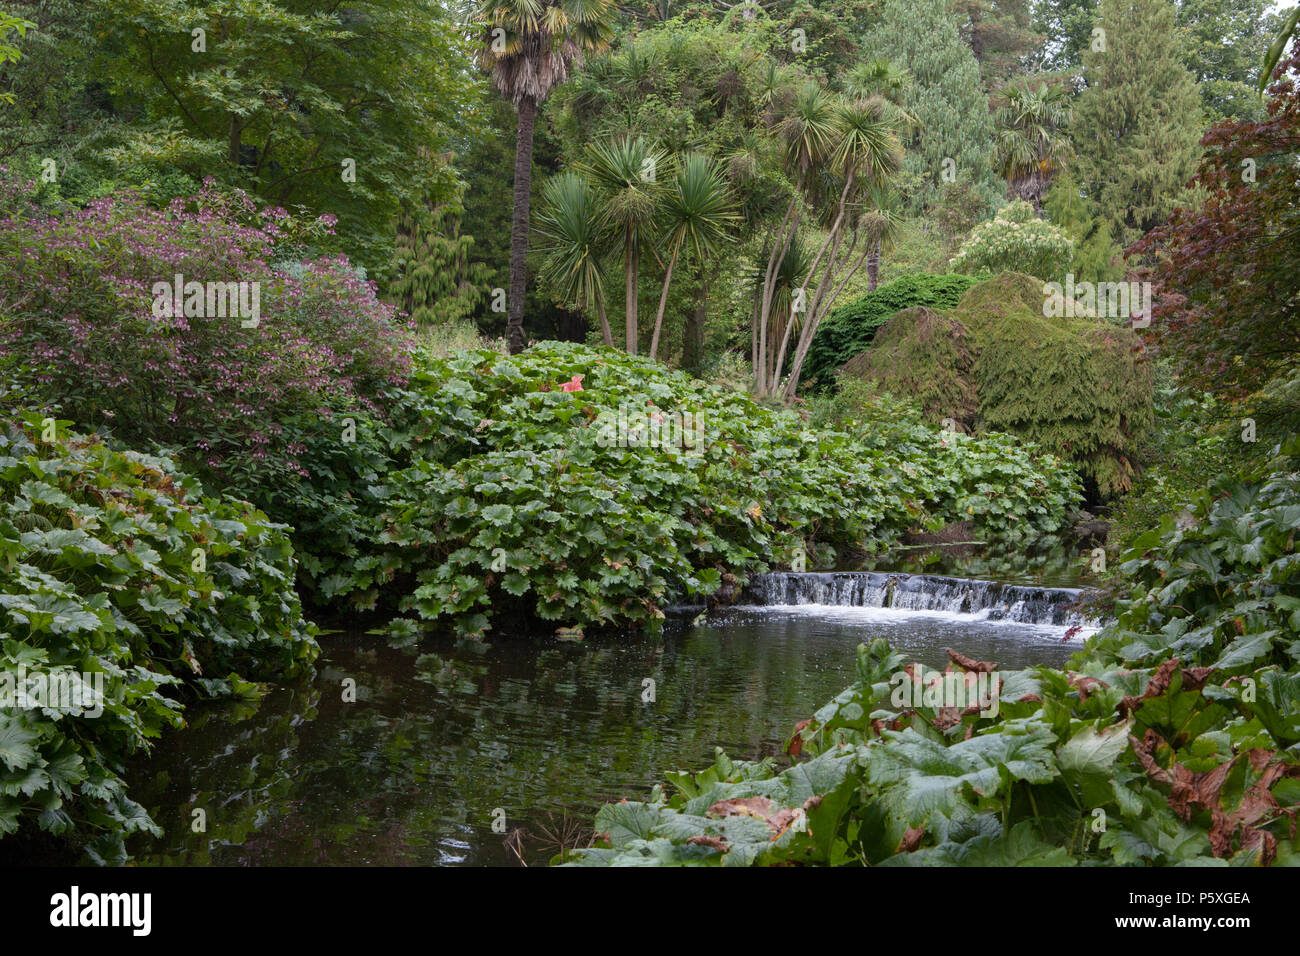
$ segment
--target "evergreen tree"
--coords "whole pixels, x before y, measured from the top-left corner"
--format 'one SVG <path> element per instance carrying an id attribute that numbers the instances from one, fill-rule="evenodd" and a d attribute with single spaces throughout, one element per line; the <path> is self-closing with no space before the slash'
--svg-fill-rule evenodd
<path id="1" fill-rule="evenodd" d="M 1120 281 L 1124 275 L 1122 251 L 1112 239 L 1109 223 L 1098 216 L 1095 204 L 1083 194 L 1069 167 L 1053 182 L 1044 199 L 1044 209 L 1049 220 L 1060 228 L 1074 243 L 1071 269 L 1077 282 Z"/>
<path id="2" fill-rule="evenodd" d="M 1031 28 L 1030 0 L 952 0 L 951 9 L 957 14 L 960 35 L 970 46 L 981 71 L 986 91 L 998 90 L 1011 78 L 1022 71 L 1022 60 L 1040 41 Z"/>
<path id="3" fill-rule="evenodd" d="M 414 319 L 421 328 L 466 320 L 486 297 L 489 271 L 482 263 L 470 261 L 469 256 L 475 238 L 460 233 L 462 211 L 458 199 L 448 203 L 404 203 L 398 215 L 394 259 L 389 291 L 391 301 Z"/>
<path id="4" fill-rule="evenodd" d="M 1125 246 L 1161 222 L 1185 197 L 1184 187 L 1197 167 L 1202 121 L 1201 105 L 1191 76 L 1184 65 L 1175 27 L 1175 11 L 1171 0 L 1101 0 L 1097 25 L 1101 30 L 1084 54 L 1086 88 L 1079 98 L 1073 134 L 1081 184 L 1115 239 Z"/>
<path id="5" fill-rule="evenodd" d="M 972 181 L 988 206 L 998 203 L 1002 190 L 992 167 L 993 127 L 986 98 L 982 89 L 979 66 L 969 46 L 960 37 L 956 21 L 943 0 L 886 0 L 880 24 L 870 33 L 865 47 L 869 55 L 885 56 L 908 71 L 913 78 L 904 105 L 919 123 L 905 142 L 906 197 L 911 211 L 918 212 L 932 204 L 944 182 Z"/>

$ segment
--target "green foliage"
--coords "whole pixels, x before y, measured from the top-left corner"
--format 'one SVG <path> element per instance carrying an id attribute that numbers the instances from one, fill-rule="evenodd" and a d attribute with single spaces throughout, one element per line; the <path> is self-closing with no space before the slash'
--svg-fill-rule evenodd
<path id="1" fill-rule="evenodd" d="M 956 320 L 926 307 L 913 307 L 900 311 L 883 326 L 869 349 L 847 362 L 843 369 L 843 380 L 868 382 L 893 394 L 909 396 L 933 422 L 948 418 L 956 421 L 971 421 L 978 407 L 976 390 L 971 374 L 974 353 L 965 328 Z"/>
<path id="2" fill-rule="evenodd" d="M 1300 599 L 1295 598 L 1294 530 L 1300 523 L 1300 481 L 1281 474 L 1259 485 L 1226 487 L 1204 495 L 1189 530 L 1168 523 L 1144 537 L 1119 570 L 1132 585 L 1115 623 L 1090 640 L 1066 672 L 1044 667 L 1009 673 L 955 654 L 947 671 L 971 680 L 990 669 L 998 676 L 996 709 L 991 694 L 964 711 L 915 704 L 902 708 L 892 695 L 905 661 L 881 640 L 859 646 L 855 683 L 795 729 L 788 750 L 796 762 L 781 772 L 772 757 L 758 762 L 731 761 L 721 750 L 709 769 L 666 774 L 672 791 L 657 786 L 648 800 L 609 804 L 596 815 L 601 844 L 559 856 L 556 861 L 580 865 L 954 865 L 958 866 L 1179 865 L 1285 865 L 1300 862 L 1300 841 L 1290 823 L 1300 806 L 1300 640 Z"/>
<path id="3" fill-rule="evenodd" d="M 1068 169 L 1054 180 L 1044 199 L 1044 211 L 1047 217 L 1073 244 L 1073 254 L 1068 268 L 1078 282 L 1120 281 L 1124 276 L 1122 251 L 1112 238 L 1110 224 L 1098 216 L 1095 203 L 1083 194 L 1072 171 Z"/>
<path id="4" fill-rule="evenodd" d="M 902 105 L 918 120 L 918 126 L 905 141 L 905 169 L 915 187 L 906 189 L 914 213 L 934 205 L 945 172 L 953 170 L 957 182 L 973 183 L 987 208 L 997 203 L 1002 191 L 992 167 L 993 127 L 980 77 L 980 68 L 969 46 L 960 39 L 955 22 L 943 0 L 886 0 L 880 22 L 865 40 L 866 49 L 884 52 L 914 78 Z M 945 160 L 956 164 L 945 168 Z"/>
<path id="5" fill-rule="evenodd" d="M 916 306 L 924 306 L 941 309 L 954 307 L 969 287 L 978 280 L 975 276 L 952 274 L 937 275 L 908 274 L 832 311 L 817 331 L 808 355 L 805 378 L 817 388 L 830 386 L 839 367 L 868 348 L 877 330 L 899 311 Z"/>
<path id="6" fill-rule="evenodd" d="M 977 225 L 950 263 L 952 270 L 963 273 L 998 273 L 1012 270 L 1047 279 L 1055 279 L 1064 275 L 1073 259 L 1073 242 L 1056 227 L 1036 217 L 1032 206 L 1023 199 L 1007 204 L 993 219 Z"/>
<path id="7" fill-rule="evenodd" d="M 1136 333 L 1092 318 L 1045 318 L 1043 286 L 1029 276 L 1007 273 L 971 286 L 954 310 L 940 316 L 929 310 L 909 310 L 894 317 L 877 333 L 875 346 L 845 370 L 887 390 L 918 395 L 928 416 L 952 419 L 968 430 L 1006 432 L 1033 440 L 1046 450 L 1071 461 L 1106 495 L 1129 489 L 1137 470 L 1137 445 L 1152 422 L 1151 374 Z"/>
<path id="8" fill-rule="evenodd" d="M 1116 572 L 1117 586 L 1127 594 L 1117 602 L 1117 623 L 1094 640 L 1088 651 L 1093 659 L 1110 657 L 1144 667 L 1175 654 L 1185 665 L 1212 666 L 1219 676 L 1250 674 L 1260 667 L 1273 667 L 1294 673 L 1300 657 L 1300 599 L 1297 595 L 1296 531 L 1300 526 L 1300 478 L 1280 473 L 1258 482 L 1244 484 L 1225 479 L 1203 489 L 1183 514 L 1165 516 L 1158 525 L 1135 538 Z M 1300 723 L 1291 742 L 1300 742 Z"/>
<path id="9" fill-rule="evenodd" d="M 395 251 L 388 284 L 388 299 L 413 319 L 418 328 L 455 324 L 468 318 L 487 297 L 489 272 L 487 266 L 469 259 L 475 237 L 461 234 L 463 211 L 458 201 L 449 204 L 405 203 L 397 218 Z"/>
<path id="10" fill-rule="evenodd" d="M 551 343 L 510 359 L 484 350 L 421 363 L 397 425 L 381 437 L 392 448 L 392 464 L 366 488 L 378 507 L 368 538 L 322 551 L 318 585 L 326 599 L 347 595 L 358 606 L 394 605 L 472 636 L 513 619 L 553 621 L 556 625 L 624 626 L 656 621 L 670 601 L 715 593 L 732 576 L 785 564 L 797 547 L 829 566 L 838 552 L 884 549 L 913 527 L 937 527 L 965 518 L 992 538 L 1010 541 L 1056 530 L 1078 494 L 1073 477 L 1061 463 L 996 436 L 957 452 L 941 432 L 912 422 L 854 430 L 812 429 L 793 412 L 768 410 L 741 393 L 709 386 L 645 360 L 572 344 Z M 638 417 L 653 414 L 669 420 L 684 413 L 699 417 L 703 442 L 655 441 Z M 626 447 L 619 444 L 619 417 L 629 422 Z M 576 379 L 582 390 L 561 390 Z"/>
<path id="11" fill-rule="evenodd" d="M 35 25 L 19 17 L 14 16 L 4 11 L 0 11 L 0 66 L 17 61 L 22 58 L 18 48 L 8 41 L 9 33 L 16 33 L 19 39 L 25 36 L 27 30 Z M 14 93 L 0 93 L 0 104 L 12 105 L 15 101 Z"/>
<path id="12" fill-rule="evenodd" d="M 120 776 L 127 756 L 148 750 L 163 730 L 181 726 L 183 708 L 172 688 L 206 697 L 257 694 L 260 688 L 248 682 L 294 675 L 309 667 L 319 650 L 293 589 L 295 562 L 285 529 L 246 503 L 204 496 L 201 488 L 165 459 L 114 450 L 97 440 L 68 434 L 68 424 L 28 416 L 26 426 L 9 425 L 0 435 L 0 678 L 14 692 L 23 666 L 29 675 L 70 680 L 89 687 L 93 701 L 81 709 L 39 707 L 40 698 L 13 699 L 0 709 L 0 837 L 33 827 L 58 835 L 74 835 L 96 862 L 121 862 L 123 837 L 135 831 L 159 832 L 144 810 L 130 798 Z"/>
<path id="13" fill-rule="evenodd" d="M 1195 170 L 1202 125 L 1194 81 L 1181 59 L 1173 5 L 1169 0 L 1100 0 L 1098 24 L 1105 32 L 1105 50 L 1088 50 L 1083 54 L 1087 87 L 1079 97 L 1072 131 L 1080 181 L 1097 206 L 1099 216 L 1109 224 L 1113 237 L 1123 245 L 1162 222 L 1183 197 L 1184 186 Z"/>

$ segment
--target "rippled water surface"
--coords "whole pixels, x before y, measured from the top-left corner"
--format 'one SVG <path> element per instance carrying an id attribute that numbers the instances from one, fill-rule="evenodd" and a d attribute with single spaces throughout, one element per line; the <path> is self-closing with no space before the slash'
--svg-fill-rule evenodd
<path id="1" fill-rule="evenodd" d="M 327 636 L 315 678 L 277 689 L 260 701 L 190 709 L 190 728 L 168 736 L 129 774 L 133 792 L 166 831 L 163 839 L 141 838 L 132 847 L 141 863 L 244 865 L 277 864 L 518 864 L 492 826 L 494 809 L 503 809 L 507 828 L 523 830 L 524 858 L 542 864 L 556 851 L 549 835 L 590 819 L 605 801 L 641 797 L 671 769 L 697 769 L 712 761 L 716 745 L 737 759 L 779 755 L 792 726 L 851 683 L 856 644 L 882 635 L 913 659 L 940 668 L 947 646 L 1011 670 L 1039 663 L 1059 665 L 1079 646 L 1062 628 L 984 621 L 973 616 L 888 609 L 804 607 L 733 609 L 701 626 L 671 628 L 663 635 L 564 643 L 551 639 L 500 640 L 483 649 L 429 641 L 417 650 L 391 650 L 372 636 Z M 358 702 L 342 702 L 344 679 L 356 680 Z M 206 833 L 192 832 L 195 808 L 206 812 Z M 642 702 L 645 678 L 654 680 L 655 702 Z"/>

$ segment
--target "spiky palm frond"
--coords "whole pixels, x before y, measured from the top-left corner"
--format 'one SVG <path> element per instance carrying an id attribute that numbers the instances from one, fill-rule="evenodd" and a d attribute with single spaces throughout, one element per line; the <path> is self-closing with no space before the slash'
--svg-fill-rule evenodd
<path id="1" fill-rule="evenodd" d="M 598 198 L 586 180 L 571 171 L 554 177 L 546 183 L 536 221 L 536 231 L 542 239 L 541 250 L 543 257 L 540 273 L 568 302 L 592 306 L 603 293 L 606 275 L 602 262 L 606 250 L 601 232 Z"/>

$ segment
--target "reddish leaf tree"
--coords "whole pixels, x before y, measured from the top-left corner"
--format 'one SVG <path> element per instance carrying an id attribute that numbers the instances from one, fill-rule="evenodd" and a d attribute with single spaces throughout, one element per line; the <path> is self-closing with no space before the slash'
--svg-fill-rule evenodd
<path id="1" fill-rule="evenodd" d="M 1200 141 L 1205 150 L 1193 182 L 1206 192 L 1200 209 L 1181 208 L 1127 250 L 1127 255 L 1148 257 L 1156 285 L 1155 314 L 1159 340 L 1188 384 L 1235 399 L 1256 390 L 1275 375 L 1300 366 L 1300 170 L 1297 166 L 1300 138 L 1300 54 L 1282 62 L 1274 77 L 1266 121 L 1259 122 L 1226 121 L 1211 128 Z"/>

